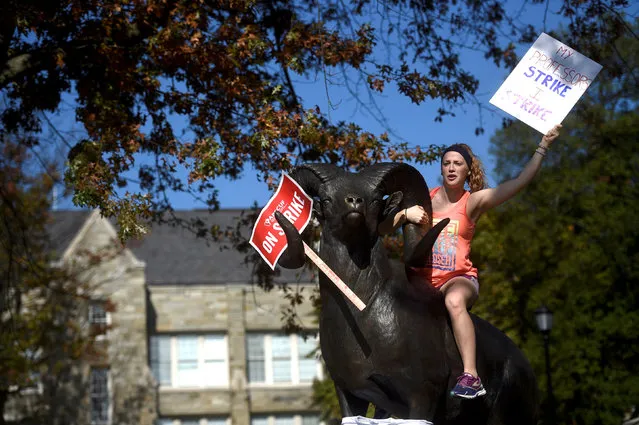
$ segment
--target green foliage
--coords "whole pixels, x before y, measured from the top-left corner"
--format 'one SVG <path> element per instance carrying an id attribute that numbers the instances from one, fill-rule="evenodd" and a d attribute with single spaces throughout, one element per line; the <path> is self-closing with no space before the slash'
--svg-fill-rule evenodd
<path id="1" fill-rule="evenodd" d="M 313 385 L 313 400 L 314 404 L 321 407 L 322 411 L 322 415 L 321 417 L 323 421 L 336 420 L 341 419 L 341 414 L 338 401 L 336 396 L 333 381 L 329 378 L 321 380 L 314 380 Z"/>
<path id="2" fill-rule="evenodd" d="M 328 423 L 334 422 L 332 423 L 340 422 L 342 417 L 338 400 L 335 394 L 334 382 L 328 377 L 321 380 L 314 380 L 313 385 L 313 403 L 322 409 L 321 419 Z M 374 405 L 370 404 L 365 417 L 372 418 L 375 412 Z"/>
<path id="3" fill-rule="evenodd" d="M 639 135 L 639 112 L 636 86 L 639 57 L 639 40 L 627 37 L 614 45 L 599 46 L 593 54 L 600 57 L 604 70 L 597 78 L 598 82 L 566 120 L 560 137 L 553 146 L 537 179 L 522 194 L 480 220 L 473 248 L 482 286 L 480 301 L 474 310 L 510 335 L 526 352 L 540 379 L 540 388 L 546 389 L 542 339 L 534 325 L 534 310 L 543 302 L 554 312 L 554 324 L 551 335 L 551 369 L 559 424 L 619 424 L 625 411 L 636 405 L 639 394 L 639 314 L 636 307 L 639 300 L 639 218 L 636 213 L 639 202 L 639 151 L 635 148 Z M 492 140 L 501 177 L 509 179 L 529 158 L 539 137 L 519 123 L 498 132 Z M 625 73 L 618 73 L 622 62 L 630 66 Z"/>

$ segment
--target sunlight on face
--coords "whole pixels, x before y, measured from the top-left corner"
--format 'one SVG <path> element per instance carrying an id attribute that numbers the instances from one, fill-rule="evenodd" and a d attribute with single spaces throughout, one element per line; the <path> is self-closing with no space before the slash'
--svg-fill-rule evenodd
<path id="1" fill-rule="evenodd" d="M 441 164 L 441 173 L 443 177 L 444 184 L 450 186 L 455 186 L 461 184 L 463 185 L 469 173 L 469 169 L 462 155 L 457 152 L 452 151 L 446 153 L 443 158 Z"/>

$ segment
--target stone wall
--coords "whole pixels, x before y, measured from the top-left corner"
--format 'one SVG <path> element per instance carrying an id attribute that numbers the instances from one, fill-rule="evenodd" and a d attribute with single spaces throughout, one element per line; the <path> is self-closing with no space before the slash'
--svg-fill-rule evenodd
<path id="1" fill-rule="evenodd" d="M 192 390 L 170 389 L 163 389 L 159 394 L 159 415 L 165 417 L 173 417 L 191 415 L 196 415 L 229 416 L 231 404 L 231 392 L 227 389 L 204 389 Z"/>
<path id="2" fill-rule="evenodd" d="M 304 412 L 312 410 L 312 392 L 308 386 L 292 386 L 288 387 L 274 387 L 250 388 L 250 409 L 251 413 L 267 413 L 280 412 L 293 413 Z"/>
<path id="3" fill-rule="evenodd" d="M 152 425 L 157 416 L 156 409 L 156 385 L 151 373 L 148 362 L 147 314 L 146 287 L 144 270 L 145 264 L 135 258 L 129 250 L 124 250 L 114 258 L 102 263 L 88 274 L 95 286 L 91 295 L 94 299 L 108 300 L 114 311 L 110 312 L 111 328 L 107 334 L 106 342 L 108 356 L 104 361 L 97 360 L 98 366 L 109 366 L 112 402 L 112 424 L 133 425 Z M 115 232 L 110 223 L 104 219 L 95 218 L 83 232 L 82 239 L 78 241 L 74 248 L 81 252 L 86 249 L 95 251 L 103 248 L 116 246 Z"/>
<path id="4" fill-rule="evenodd" d="M 151 373 L 148 362 L 148 349 L 146 303 L 146 291 L 143 270 L 138 269 L 130 272 L 127 277 L 112 294 L 110 299 L 115 305 L 115 311 L 113 315 L 113 328 L 109 335 L 109 360 L 111 372 L 113 395 L 114 424 L 129 424 L 152 425 L 156 415 L 156 385 Z"/>

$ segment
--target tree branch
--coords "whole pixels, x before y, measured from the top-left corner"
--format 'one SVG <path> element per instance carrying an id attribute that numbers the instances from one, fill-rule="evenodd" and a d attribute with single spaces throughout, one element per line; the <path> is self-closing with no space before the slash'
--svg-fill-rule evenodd
<path id="1" fill-rule="evenodd" d="M 15 32 L 17 21 L 15 1 L 3 2 L 3 6 L 0 7 L 0 61 L 6 61 L 8 54 L 9 46 Z"/>
<path id="2" fill-rule="evenodd" d="M 79 50 L 98 45 L 104 40 L 99 36 L 92 39 L 75 40 L 67 43 L 61 43 L 56 47 L 48 47 L 18 54 L 5 60 L 0 76 L 0 90 L 22 75 L 39 71 L 47 63 L 54 64 L 57 56 L 73 55 Z M 146 21 L 142 25 L 135 23 L 126 26 L 124 30 L 114 36 L 118 44 L 126 47 L 138 44 L 150 36 L 158 25 L 165 25 L 170 19 L 172 10 L 178 2 L 174 0 L 166 4 L 162 14 L 155 19 L 155 25 Z M 9 40 L 3 43 L 3 36 L 8 30 L 0 32 L 0 50 L 9 47 Z M 51 40 L 54 44 L 57 40 Z"/>
<path id="3" fill-rule="evenodd" d="M 60 54 L 64 55 L 65 51 L 61 48 L 57 48 L 50 50 L 45 49 L 37 51 L 22 53 L 7 60 L 4 65 L 1 73 L 0 71 L 0 89 L 5 87 L 19 76 L 26 73 L 38 71 L 45 62 L 54 60 L 56 54 Z"/>

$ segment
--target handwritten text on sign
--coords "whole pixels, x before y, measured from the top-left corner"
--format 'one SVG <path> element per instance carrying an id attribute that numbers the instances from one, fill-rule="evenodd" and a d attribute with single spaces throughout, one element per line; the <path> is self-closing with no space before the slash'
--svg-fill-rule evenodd
<path id="1" fill-rule="evenodd" d="M 568 113 L 590 85 L 602 67 L 595 62 L 578 52 L 546 34 L 543 32 L 489 102 L 544 134 L 556 124 L 561 123 Z"/>
<path id="2" fill-rule="evenodd" d="M 313 201 L 295 181 L 286 174 L 283 174 L 279 187 L 274 195 L 260 213 L 252 232 L 250 243 L 260 254 L 273 270 L 279 258 L 287 246 L 287 242 L 284 231 L 274 217 L 275 211 L 280 211 L 297 229 L 301 233 L 307 225 L 311 217 Z"/>

